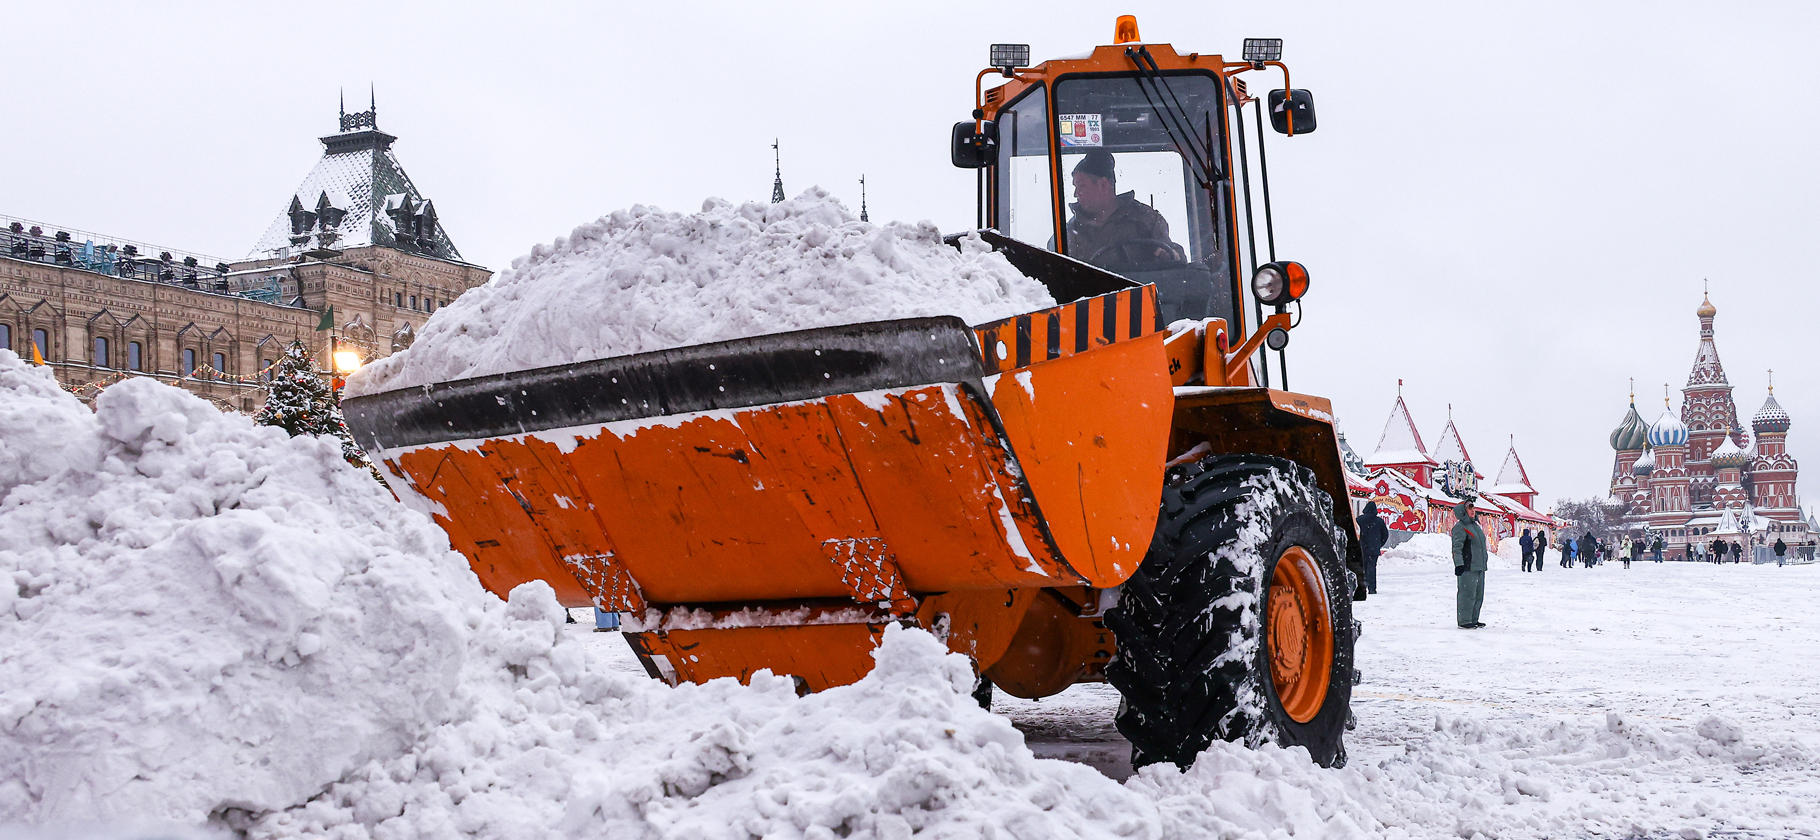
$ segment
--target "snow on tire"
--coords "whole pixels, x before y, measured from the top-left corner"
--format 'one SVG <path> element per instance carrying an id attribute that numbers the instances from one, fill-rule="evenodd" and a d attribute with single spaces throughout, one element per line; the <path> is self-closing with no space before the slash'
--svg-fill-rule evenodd
<path id="1" fill-rule="evenodd" d="M 1303 747 L 1324 767 L 1345 764 L 1343 737 L 1352 688 L 1353 644 L 1351 605 L 1353 577 L 1344 564 L 1345 536 L 1332 521 L 1332 503 L 1308 469 L 1284 459 L 1261 455 L 1220 455 L 1169 470 L 1156 531 L 1142 566 L 1122 588 L 1119 603 L 1105 616 L 1120 648 L 1106 675 L 1123 696 L 1116 727 L 1132 742 L 1134 766 L 1166 761 L 1187 768 L 1215 738 L 1258 746 L 1267 743 Z"/>

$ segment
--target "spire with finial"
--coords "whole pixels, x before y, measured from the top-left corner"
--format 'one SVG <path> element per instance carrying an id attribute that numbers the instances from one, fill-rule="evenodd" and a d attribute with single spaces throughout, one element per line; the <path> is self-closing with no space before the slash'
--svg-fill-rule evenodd
<path id="1" fill-rule="evenodd" d="M 370 102 L 368 111 L 350 114 L 345 109 L 345 89 L 340 92 L 340 101 L 339 130 L 344 133 L 365 129 L 376 129 L 376 94 L 373 87 L 370 83 Z"/>
<path id="2" fill-rule="evenodd" d="M 776 168 L 772 198 L 772 203 L 782 203 L 785 199 L 785 194 L 781 179 L 781 154 L 778 140 L 774 139 L 773 148 Z"/>
<path id="3" fill-rule="evenodd" d="M 862 191 L 862 204 L 859 219 L 863 222 L 869 222 L 869 217 L 866 202 L 866 189 L 865 191 L 866 181 L 865 176 L 863 173 L 859 180 Z"/>

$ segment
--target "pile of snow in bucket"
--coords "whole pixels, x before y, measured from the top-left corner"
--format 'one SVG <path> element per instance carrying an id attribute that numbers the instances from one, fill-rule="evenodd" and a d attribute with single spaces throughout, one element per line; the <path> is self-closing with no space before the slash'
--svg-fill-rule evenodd
<path id="1" fill-rule="evenodd" d="M 1045 287 L 1020 273 L 975 236 L 951 248 L 931 223 L 862 223 L 828 193 L 815 188 L 777 205 L 708 199 L 698 214 L 672 213 L 641 205 L 609 214 L 531 252 L 483 286 L 467 292 L 429 319 L 411 349 L 368 366 L 347 383 L 350 395 L 794 330 L 921 316 L 954 315 L 979 324 L 1055 305 Z"/>

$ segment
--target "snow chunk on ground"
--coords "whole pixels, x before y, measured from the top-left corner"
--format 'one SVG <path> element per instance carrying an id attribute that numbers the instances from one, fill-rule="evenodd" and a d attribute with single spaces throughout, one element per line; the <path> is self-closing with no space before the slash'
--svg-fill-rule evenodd
<path id="1" fill-rule="evenodd" d="M 0 822 L 155 818 L 197 824 L 224 807 L 260 810 L 294 805 L 373 757 L 396 755 L 447 714 L 471 633 L 485 607 L 465 563 L 429 521 L 403 510 L 366 472 L 349 467 L 331 439 L 298 438 L 216 410 L 201 399 L 147 378 L 131 378 L 105 390 L 94 414 L 56 386 L 46 368 L 30 368 L 9 351 L 0 351 L 0 651 Z"/>
<path id="2" fill-rule="evenodd" d="M 827 192 L 814 188 L 778 205 L 708 199 L 697 214 L 672 213 L 641 205 L 609 214 L 531 252 L 483 286 L 467 292 L 431 317 L 410 349 L 369 365 L 349 379 L 345 393 L 353 396 L 453 380 L 794 330 L 912 317 L 956 314 L 974 325 L 1056 305 L 1045 287 L 1020 273 L 975 236 L 956 249 L 945 244 L 932 223 L 862 223 Z"/>

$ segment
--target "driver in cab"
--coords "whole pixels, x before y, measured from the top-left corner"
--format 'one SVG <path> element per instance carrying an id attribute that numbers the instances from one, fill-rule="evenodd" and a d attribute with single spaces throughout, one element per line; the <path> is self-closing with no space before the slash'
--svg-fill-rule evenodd
<path id="1" fill-rule="evenodd" d="M 1133 192 L 1117 193 L 1114 156 L 1101 147 L 1087 152 L 1071 173 L 1076 202 L 1070 206 L 1073 215 L 1067 225 L 1068 255 L 1110 270 L 1150 267 L 1180 261 L 1185 256 L 1170 238 L 1167 222 L 1157 210 L 1138 201 Z"/>

